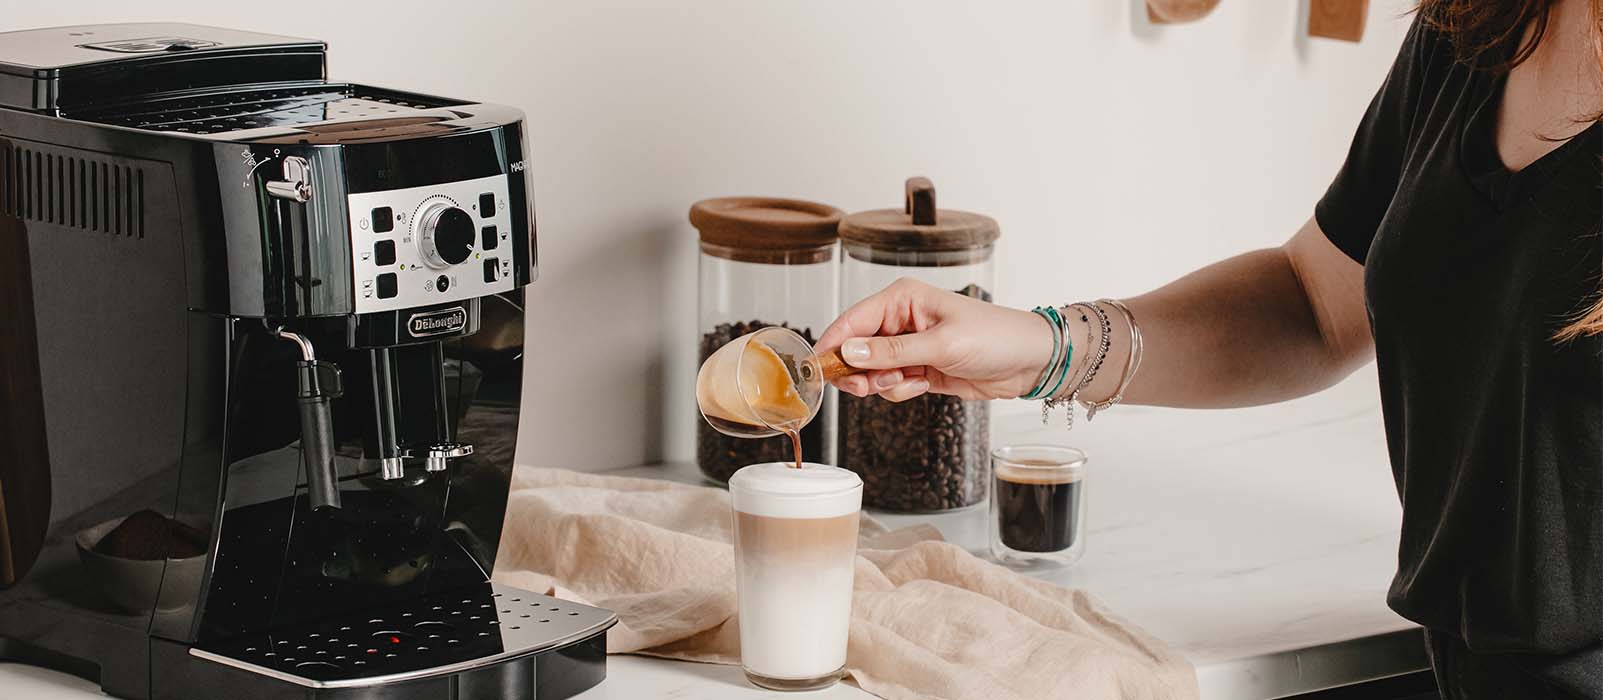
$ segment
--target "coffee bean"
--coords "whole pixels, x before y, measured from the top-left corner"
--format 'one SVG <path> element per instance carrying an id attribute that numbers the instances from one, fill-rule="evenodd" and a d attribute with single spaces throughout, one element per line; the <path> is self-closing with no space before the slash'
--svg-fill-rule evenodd
<path id="1" fill-rule="evenodd" d="M 719 432 L 703 420 L 698 423 L 697 444 L 698 463 L 705 476 L 723 484 L 740 468 L 753 464 L 772 462 L 788 462 L 793 460 L 792 447 L 788 437 L 783 435 L 760 439 L 735 438 Z M 757 320 L 746 322 L 720 324 L 701 336 L 699 361 L 704 363 L 715 351 L 737 338 L 766 327 L 777 325 L 789 328 L 785 323 L 775 324 Z M 823 462 L 823 437 L 821 420 L 814 420 L 801 430 L 803 456 L 806 461 L 818 463 Z M 814 342 L 813 331 L 809 328 L 797 331 L 810 345 Z"/>

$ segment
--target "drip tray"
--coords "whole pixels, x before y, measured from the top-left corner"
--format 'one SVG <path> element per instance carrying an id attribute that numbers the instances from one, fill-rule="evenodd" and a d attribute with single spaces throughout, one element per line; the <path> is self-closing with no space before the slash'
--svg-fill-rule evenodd
<path id="1" fill-rule="evenodd" d="M 192 656 L 309 688 L 338 688 L 385 684 L 459 673 L 558 648 L 597 636 L 618 620 L 612 612 L 492 583 L 462 591 L 436 594 L 403 604 L 312 624 L 282 628 L 190 648 Z"/>

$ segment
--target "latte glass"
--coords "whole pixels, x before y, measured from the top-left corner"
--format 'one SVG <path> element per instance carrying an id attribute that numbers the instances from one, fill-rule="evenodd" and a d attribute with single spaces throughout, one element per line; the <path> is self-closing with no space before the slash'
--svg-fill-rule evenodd
<path id="1" fill-rule="evenodd" d="M 730 477 L 729 486 L 732 497 L 742 665 L 749 680 L 760 687 L 784 691 L 817 690 L 835 684 L 844 672 L 851 610 L 856 548 L 863 485 L 856 473 L 830 466 L 808 463 L 798 469 L 784 462 L 747 466 Z"/>

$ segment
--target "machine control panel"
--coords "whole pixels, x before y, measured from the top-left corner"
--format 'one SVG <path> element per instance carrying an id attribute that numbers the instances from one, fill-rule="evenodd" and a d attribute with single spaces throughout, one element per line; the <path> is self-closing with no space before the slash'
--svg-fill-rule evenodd
<path id="1" fill-rule="evenodd" d="M 388 311 L 485 296 L 513 290 L 513 268 L 507 176 L 497 175 L 484 178 L 404 189 L 348 195 L 357 314 Z"/>

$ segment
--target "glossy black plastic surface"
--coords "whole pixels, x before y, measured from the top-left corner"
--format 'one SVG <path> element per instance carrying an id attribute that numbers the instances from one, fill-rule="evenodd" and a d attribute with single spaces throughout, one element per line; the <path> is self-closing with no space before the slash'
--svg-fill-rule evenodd
<path id="1" fill-rule="evenodd" d="M 168 99 L 143 101 L 103 107 L 64 110 L 62 116 L 105 124 L 157 131 L 196 134 L 211 134 L 279 126 L 292 126 L 344 119 L 389 117 L 437 107 L 464 104 L 458 101 L 406 94 L 353 85 L 319 83 L 306 86 L 274 86 L 256 89 L 223 91 L 196 96 L 175 96 Z"/>
<path id="2" fill-rule="evenodd" d="M 274 82 L 318 81 L 324 77 L 325 46 L 319 41 L 181 23 L 132 23 L 128 24 L 43 28 L 0 33 L 0 107 L 51 112 L 94 105 L 114 104 L 153 94 Z"/>

